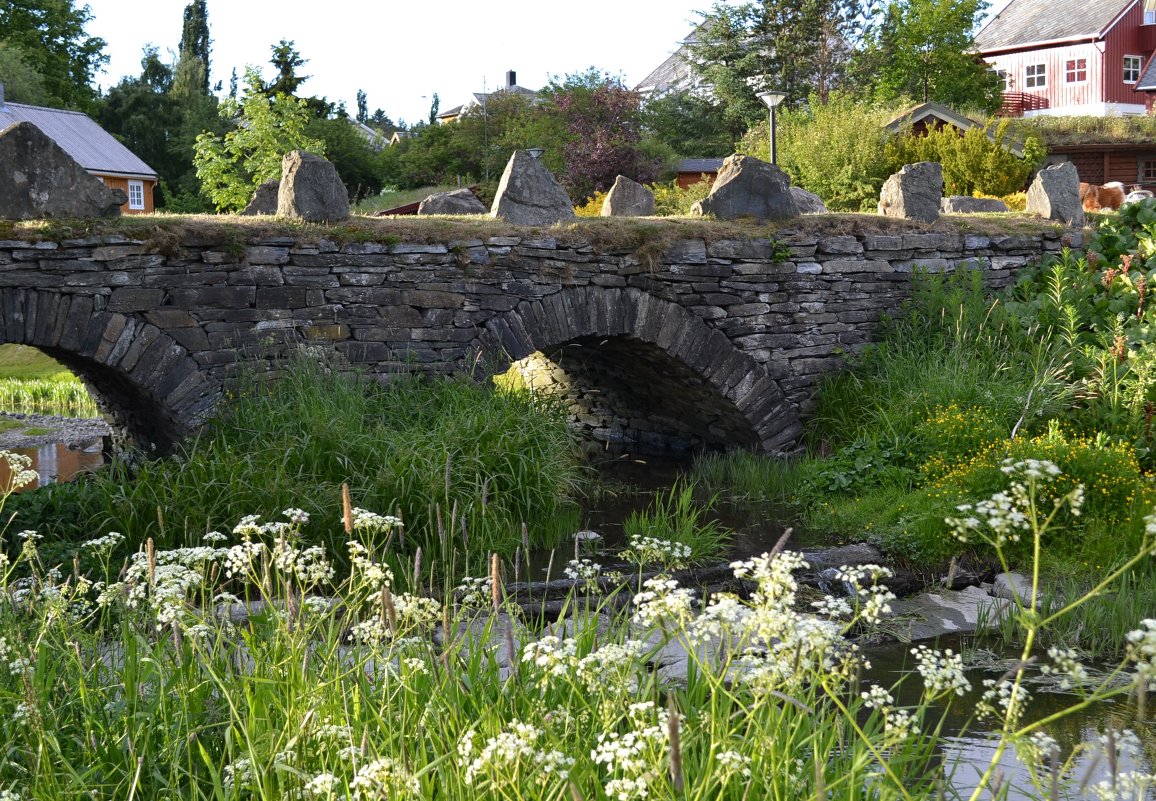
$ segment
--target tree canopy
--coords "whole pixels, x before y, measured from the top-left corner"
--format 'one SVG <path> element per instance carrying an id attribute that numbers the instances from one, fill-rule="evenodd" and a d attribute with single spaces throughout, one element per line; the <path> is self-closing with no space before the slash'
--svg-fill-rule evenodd
<path id="1" fill-rule="evenodd" d="M 40 76 L 48 105 L 92 110 L 98 96 L 93 84 L 95 73 L 109 60 L 104 51 L 106 43 L 102 38 L 89 36 L 84 28 L 92 17 L 87 5 L 77 8 L 72 0 L 0 0 L 0 42 L 18 49 L 23 61 Z"/>

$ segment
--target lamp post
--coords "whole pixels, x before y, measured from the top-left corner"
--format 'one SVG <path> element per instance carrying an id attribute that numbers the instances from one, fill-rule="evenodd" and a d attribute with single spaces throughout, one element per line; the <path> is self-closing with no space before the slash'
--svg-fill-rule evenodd
<path id="1" fill-rule="evenodd" d="M 534 159 L 537 160 L 545 153 L 545 149 L 537 147 L 526 148 L 528 154 Z"/>
<path id="2" fill-rule="evenodd" d="M 786 97 L 786 93 L 781 91 L 771 90 L 760 92 L 756 96 L 769 108 L 769 160 L 771 164 L 776 164 L 775 123 L 775 107 L 781 103 Z"/>

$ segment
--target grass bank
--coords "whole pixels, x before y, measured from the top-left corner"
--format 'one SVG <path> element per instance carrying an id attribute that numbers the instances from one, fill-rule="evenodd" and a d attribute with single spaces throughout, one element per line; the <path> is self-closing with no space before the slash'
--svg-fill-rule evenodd
<path id="1" fill-rule="evenodd" d="M 550 544 L 578 529 L 577 504 L 586 476 L 562 410 L 545 400 L 496 390 L 457 379 L 398 378 L 385 387 L 358 375 L 341 374 L 302 357 L 274 384 L 249 379 L 208 430 L 183 444 L 176 458 L 113 467 L 72 484 L 58 485 L 12 499 L 15 526 L 38 529 L 54 547 L 65 548 L 97 531 L 116 530 L 138 543 L 151 538 L 159 548 L 175 547 L 199 541 L 206 532 L 227 529 L 248 514 L 268 519 L 289 506 L 302 508 L 318 521 L 301 532 L 307 539 L 334 546 L 331 507 L 346 483 L 355 506 L 383 510 L 406 521 L 396 537 L 411 557 L 421 548 L 427 566 L 436 561 L 439 569 L 478 570 L 490 550 L 512 554 L 518 546 Z"/>
<path id="2" fill-rule="evenodd" d="M 810 456 L 787 464 L 734 453 L 701 461 L 695 476 L 713 491 L 792 502 L 810 527 L 873 540 L 895 558 L 937 573 L 953 558 L 985 564 L 985 556 L 952 536 L 946 518 L 958 516 L 957 507 L 991 496 L 1003 484 L 1005 461 L 1047 460 L 1061 467 L 1067 491 L 1082 485 L 1087 499 L 1081 516 L 1057 522 L 1041 556 L 1046 571 L 1074 582 L 1064 592 L 1089 587 L 1144 543 L 1156 493 L 1150 475 L 1156 464 L 1152 425 L 1156 412 L 1156 315 L 1149 291 L 1156 279 L 1156 202 L 1148 201 L 1101 220 L 1084 254 L 1066 252 L 1024 271 L 1015 287 L 996 296 L 984 291 L 979 272 L 918 276 L 913 298 L 902 314 L 887 322 L 877 342 L 849 359 L 851 368 L 823 384 L 807 434 Z M 1033 559 L 1025 544 L 1007 547 L 1009 565 L 1020 568 Z M 1156 590 L 1133 582 L 1150 609 L 1156 607 Z M 1091 634 L 1093 621 L 1080 625 Z"/>
<path id="3" fill-rule="evenodd" d="M 80 417 L 95 417 L 99 414 L 93 400 L 80 380 L 64 367 L 35 348 L 12 344 L 2 344 L 0 348 L 0 411 L 25 414 L 41 414 Z"/>

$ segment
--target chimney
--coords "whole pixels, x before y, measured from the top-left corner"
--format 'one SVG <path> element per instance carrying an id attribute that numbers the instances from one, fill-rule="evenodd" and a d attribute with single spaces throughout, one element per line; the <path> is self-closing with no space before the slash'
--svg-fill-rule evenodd
<path id="1" fill-rule="evenodd" d="M 513 70 L 508 70 L 506 74 L 506 88 L 508 89 L 514 87 L 516 84 L 516 72 Z M 0 96 L 0 102 L 2 102 L 2 96 Z"/>
<path id="2" fill-rule="evenodd" d="M 0 109 L 4 108 L 5 104 L 4 85 L 2 81 L 0 81 Z"/>

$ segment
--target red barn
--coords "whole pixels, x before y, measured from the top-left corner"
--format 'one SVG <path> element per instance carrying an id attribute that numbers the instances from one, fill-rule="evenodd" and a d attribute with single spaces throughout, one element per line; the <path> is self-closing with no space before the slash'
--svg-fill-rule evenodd
<path id="1" fill-rule="evenodd" d="M 1146 9 L 1145 0 L 1014 0 L 999 14 L 992 18 L 974 39 L 981 57 L 1006 81 L 1002 113 L 1014 116 L 1052 115 L 1075 116 L 1096 116 L 1144 114 L 1152 107 L 1152 95 L 1142 90 L 1144 74 L 1156 52 L 1156 11 Z"/>

